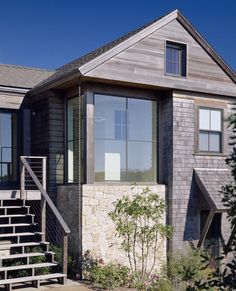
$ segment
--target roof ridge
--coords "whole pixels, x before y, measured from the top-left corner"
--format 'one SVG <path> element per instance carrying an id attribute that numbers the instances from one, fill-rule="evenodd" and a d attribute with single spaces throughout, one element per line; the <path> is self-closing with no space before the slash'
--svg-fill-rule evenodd
<path id="1" fill-rule="evenodd" d="M 29 70 L 40 71 L 55 72 L 55 69 L 53 70 L 41 68 L 36 67 L 22 66 L 23 65 L 8 64 L 0 63 L 0 66 L 2 66 L 16 68 L 26 69 Z"/>

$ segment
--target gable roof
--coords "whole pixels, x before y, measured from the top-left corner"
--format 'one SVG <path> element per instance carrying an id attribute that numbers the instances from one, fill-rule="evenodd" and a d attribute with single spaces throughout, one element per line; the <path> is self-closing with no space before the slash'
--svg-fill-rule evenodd
<path id="1" fill-rule="evenodd" d="M 60 68 L 56 69 L 55 73 L 38 85 L 35 89 L 46 86 L 60 80 L 69 75 L 76 73 L 82 75 L 84 75 L 91 70 L 100 64 L 137 42 L 141 39 L 147 36 L 156 30 L 176 19 L 182 24 L 182 25 L 191 35 L 203 48 L 221 68 L 231 79 L 236 84 L 236 74 L 223 60 L 192 25 L 185 18 L 178 10 L 175 10 L 170 13 L 159 18 L 107 44 L 73 61 L 66 64 Z"/>
<path id="2" fill-rule="evenodd" d="M 54 73 L 54 71 L 47 70 L 36 68 L 20 66 L 5 64 L 0 64 L 0 86 L 14 87 L 21 88 L 25 88 L 29 89 L 35 86 Z"/>

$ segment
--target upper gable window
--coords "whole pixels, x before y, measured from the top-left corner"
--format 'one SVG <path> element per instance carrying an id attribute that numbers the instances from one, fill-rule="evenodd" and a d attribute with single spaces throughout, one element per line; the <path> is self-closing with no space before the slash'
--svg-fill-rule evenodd
<path id="1" fill-rule="evenodd" d="M 166 53 L 165 66 L 165 70 L 166 74 L 168 74 L 176 76 L 181 76 L 186 77 L 186 45 L 184 44 L 176 43 L 168 41 L 166 43 Z"/>

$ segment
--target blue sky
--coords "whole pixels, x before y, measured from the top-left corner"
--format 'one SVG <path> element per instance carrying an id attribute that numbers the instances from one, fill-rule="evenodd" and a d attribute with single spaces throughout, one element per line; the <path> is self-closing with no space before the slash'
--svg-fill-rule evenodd
<path id="1" fill-rule="evenodd" d="M 86 0 L 0 0 L 0 63 L 4 63 L 38 67 L 54 69 L 138 27 L 175 9 L 179 9 L 184 15 L 236 72 L 236 0 L 221 1 L 217 0 L 144 0 Z"/>

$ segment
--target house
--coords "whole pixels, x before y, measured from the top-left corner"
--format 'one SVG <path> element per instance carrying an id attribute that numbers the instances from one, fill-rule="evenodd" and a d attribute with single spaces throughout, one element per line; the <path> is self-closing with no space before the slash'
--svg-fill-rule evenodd
<path id="1" fill-rule="evenodd" d="M 230 228 L 226 219 L 226 210 L 219 195 L 220 187 L 230 181 L 230 173 L 226 166 L 225 159 L 230 149 L 228 145 L 230 130 L 227 126 L 227 118 L 231 112 L 236 95 L 236 75 L 177 9 L 176 10 L 98 49 L 53 71 L 38 70 L 4 65 L 0 66 L 1 138 L 1 185 L 3 201 L 9 201 L 14 196 L 26 199 L 32 210 L 42 215 L 43 219 L 39 219 L 43 243 L 59 224 L 62 230 L 63 254 L 66 261 L 68 225 L 71 231 L 69 235 L 69 252 L 80 258 L 82 252 L 89 250 L 106 261 L 113 260 L 124 263 L 125 257 L 116 245 L 114 227 L 107 214 L 112 208 L 112 204 L 117 198 L 140 191 L 148 186 L 152 191 L 157 192 L 165 199 L 168 207 L 167 222 L 174 227 L 173 238 L 167 243 L 163 242 L 159 257 L 160 262 L 166 261 L 166 248 L 174 252 L 187 250 L 190 240 L 197 247 L 207 246 L 208 242 L 212 240 L 218 244 L 211 251 L 216 253 L 227 244 L 230 234 Z M 48 213 L 52 213 L 56 222 L 49 227 L 46 222 Z M 12 283 L 5 279 L 4 283 L 9 287 Z M 47 277 L 35 279 L 36 284 Z M 38 202 L 41 196 L 40 208 Z M 6 209 L 4 215 L 8 214 Z"/>

